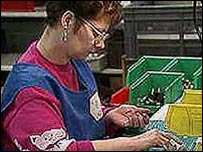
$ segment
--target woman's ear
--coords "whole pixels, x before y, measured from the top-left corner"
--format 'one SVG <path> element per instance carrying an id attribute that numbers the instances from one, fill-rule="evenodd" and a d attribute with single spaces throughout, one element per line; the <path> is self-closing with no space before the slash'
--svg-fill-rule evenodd
<path id="1" fill-rule="evenodd" d="M 71 25 L 73 24 L 74 18 L 74 13 L 68 10 L 68 11 L 65 12 L 62 16 L 61 21 L 61 25 L 63 29 L 70 29 Z"/>

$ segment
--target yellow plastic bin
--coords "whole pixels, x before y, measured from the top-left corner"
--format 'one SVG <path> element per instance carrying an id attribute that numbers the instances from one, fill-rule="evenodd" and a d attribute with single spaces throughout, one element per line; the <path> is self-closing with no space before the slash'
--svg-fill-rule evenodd
<path id="1" fill-rule="evenodd" d="M 198 104 L 202 105 L 202 90 L 196 90 L 186 89 L 188 90 L 184 90 L 184 95 L 183 96 L 182 103 L 187 104 Z"/>
<path id="2" fill-rule="evenodd" d="M 170 104 L 167 112 L 166 119 L 166 126 L 173 131 L 180 135 L 187 136 L 202 136 L 202 105 L 187 104 L 183 104 L 179 103 L 181 104 Z"/>

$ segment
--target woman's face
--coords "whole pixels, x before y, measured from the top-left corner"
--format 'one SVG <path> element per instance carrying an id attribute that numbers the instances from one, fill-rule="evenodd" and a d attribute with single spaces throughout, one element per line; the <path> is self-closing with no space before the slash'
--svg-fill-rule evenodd
<path id="1" fill-rule="evenodd" d="M 82 24 L 78 31 L 74 34 L 73 33 L 70 39 L 69 46 L 70 47 L 69 50 L 71 50 L 68 55 L 74 58 L 81 59 L 85 58 L 88 54 L 89 52 L 93 52 L 98 51 L 104 48 L 105 46 L 104 42 L 107 37 L 109 36 L 106 31 L 108 31 L 109 23 L 108 25 L 107 21 L 101 18 L 100 20 L 88 20 L 82 19 Z"/>

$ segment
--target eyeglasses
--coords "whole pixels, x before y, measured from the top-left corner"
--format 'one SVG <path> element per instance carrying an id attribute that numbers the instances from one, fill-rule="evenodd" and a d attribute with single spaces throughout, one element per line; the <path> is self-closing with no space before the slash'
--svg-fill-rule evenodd
<path id="1" fill-rule="evenodd" d="M 110 34 L 108 32 L 99 30 L 93 23 L 85 19 L 82 19 L 83 23 L 84 22 L 90 27 L 94 37 L 95 37 L 95 39 L 103 40 L 104 41 L 110 37 Z"/>

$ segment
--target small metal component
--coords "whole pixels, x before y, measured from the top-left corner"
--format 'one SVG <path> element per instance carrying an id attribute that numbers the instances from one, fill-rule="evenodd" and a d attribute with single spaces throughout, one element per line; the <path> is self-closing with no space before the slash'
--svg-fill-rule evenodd
<path id="1" fill-rule="evenodd" d="M 182 84 L 185 90 L 186 89 L 193 89 L 194 87 L 194 86 L 191 81 L 190 81 L 187 79 L 182 79 L 181 82 L 182 80 Z"/>
<path id="2" fill-rule="evenodd" d="M 164 105 L 164 97 L 165 99 L 164 93 L 162 93 L 160 88 L 152 88 L 149 94 L 145 96 L 140 100 L 138 101 L 143 102 L 147 105 L 153 105 L 157 106 Z"/>
<path id="3" fill-rule="evenodd" d="M 170 151 L 179 151 L 184 149 L 184 146 L 182 142 L 178 139 L 177 140 L 179 141 L 177 141 L 173 139 L 171 139 L 168 144 L 163 146 L 165 149 L 165 150 Z"/>

